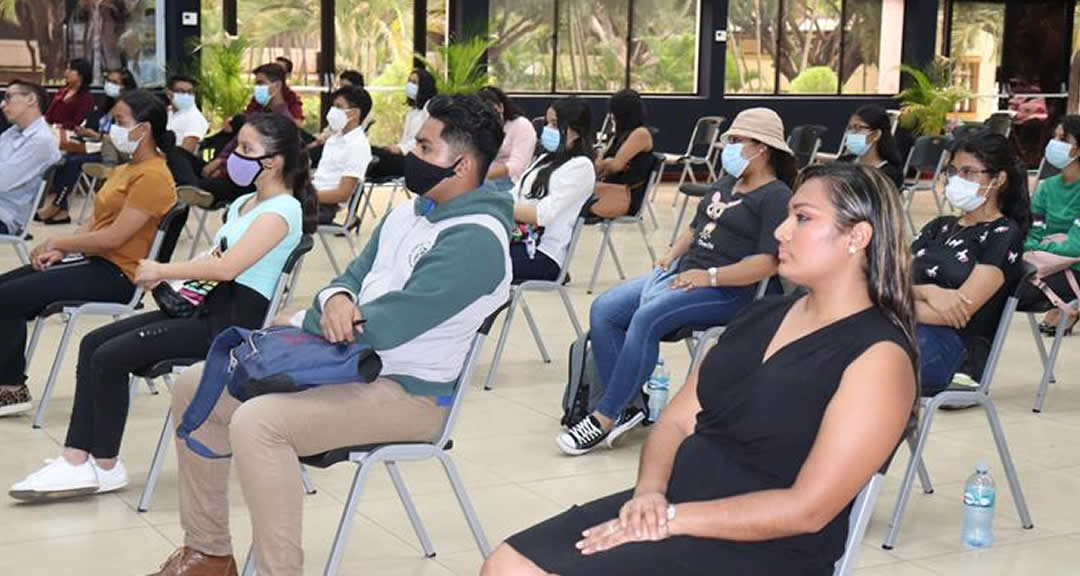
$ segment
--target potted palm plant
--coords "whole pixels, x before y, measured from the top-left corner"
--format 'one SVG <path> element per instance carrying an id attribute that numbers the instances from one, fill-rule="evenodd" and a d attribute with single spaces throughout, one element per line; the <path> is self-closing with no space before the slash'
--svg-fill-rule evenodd
<path id="1" fill-rule="evenodd" d="M 220 37 L 194 45 L 193 52 L 201 52 L 201 64 L 192 74 L 198 82 L 202 105 L 202 111 L 214 126 L 218 126 L 226 120 L 243 111 L 251 97 L 252 86 L 244 62 L 244 57 L 248 49 L 248 44 L 243 38 L 230 36 L 222 33 Z"/>
<path id="2" fill-rule="evenodd" d="M 492 40 L 486 36 L 479 34 L 474 35 L 466 35 L 464 39 L 452 39 L 449 44 L 437 48 L 436 53 L 439 58 L 424 59 L 425 65 L 435 73 L 439 94 L 472 94 L 489 83 L 490 79 L 485 58 L 487 51 L 492 46 Z M 435 72 L 442 68 L 442 73 Z"/>
<path id="3" fill-rule="evenodd" d="M 925 71 L 909 65 L 901 65 L 900 70 L 913 80 L 913 84 L 899 93 L 897 97 L 901 104 L 900 125 L 915 135 L 940 135 L 944 133 L 948 120 L 948 116 L 960 102 L 970 97 L 968 91 L 953 82 L 951 62 L 945 60 L 940 60 L 929 65 Z"/>

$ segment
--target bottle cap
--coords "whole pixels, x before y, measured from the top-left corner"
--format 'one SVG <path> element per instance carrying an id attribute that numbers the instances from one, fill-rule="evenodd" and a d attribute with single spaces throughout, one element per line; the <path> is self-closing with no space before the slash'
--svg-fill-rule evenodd
<path id="1" fill-rule="evenodd" d="M 987 474 L 989 471 L 988 465 L 984 462 L 978 462 L 976 465 L 976 472 L 982 474 Z"/>

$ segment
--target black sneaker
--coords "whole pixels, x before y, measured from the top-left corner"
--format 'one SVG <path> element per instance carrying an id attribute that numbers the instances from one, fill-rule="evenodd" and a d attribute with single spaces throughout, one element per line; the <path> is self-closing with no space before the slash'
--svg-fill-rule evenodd
<path id="1" fill-rule="evenodd" d="M 610 431 L 604 431 L 596 418 L 590 414 L 557 437 L 556 442 L 565 454 L 575 456 L 585 454 L 601 444 L 610 433 Z"/>
<path id="2" fill-rule="evenodd" d="M 641 408 L 631 406 L 625 409 L 608 433 L 605 443 L 608 448 L 612 448 L 617 439 L 631 430 L 643 422 L 646 418 L 646 414 Z"/>

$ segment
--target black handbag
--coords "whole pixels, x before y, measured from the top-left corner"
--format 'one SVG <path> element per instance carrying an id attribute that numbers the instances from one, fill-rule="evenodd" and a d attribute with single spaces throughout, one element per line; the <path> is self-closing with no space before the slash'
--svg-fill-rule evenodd
<path id="1" fill-rule="evenodd" d="M 203 306 L 210 293 L 218 286 L 219 282 L 204 280 L 173 280 L 160 282 L 151 290 L 151 294 L 157 304 L 159 309 L 172 318 L 187 318 L 195 316 Z M 222 237 L 218 251 L 214 251 L 214 255 L 219 256 L 225 252 L 227 245 L 226 239 Z"/>

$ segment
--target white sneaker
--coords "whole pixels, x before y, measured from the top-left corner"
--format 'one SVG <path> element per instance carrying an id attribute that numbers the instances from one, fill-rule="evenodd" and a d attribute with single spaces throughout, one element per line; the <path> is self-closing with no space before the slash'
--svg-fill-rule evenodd
<path id="1" fill-rule="evenodd" d="M 114 467 L 110 470 L 105 470 L 98 466 L 95 460 L 91 457 L 90 461 L 96 474 L 99 487 L 95 493 L 105 493 L 118 490 L 127 486 L 128 482 L 128 478 L 125 465 L 122 460 L 118 459 Z"/>
<path id="2" fill-rule="evenodd" d="M 89 461 L 77 466 L 70 465 L 62 456 L 57 458 L 46 460 L 46 465 L 9 489 L 9 495 L 16 500 L 27 501 L 36 501 L 66 498 L 96 493 L 99 489 L 98 478 L 93 466 Z"/>

